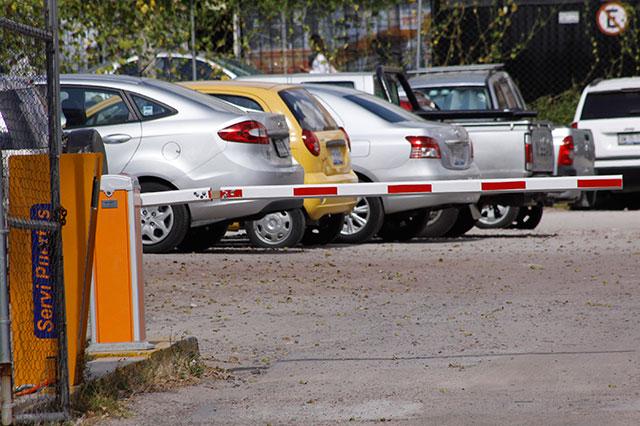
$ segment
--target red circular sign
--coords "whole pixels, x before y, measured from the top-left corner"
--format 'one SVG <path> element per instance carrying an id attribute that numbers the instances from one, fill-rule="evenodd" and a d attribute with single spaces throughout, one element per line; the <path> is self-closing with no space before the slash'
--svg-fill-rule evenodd
<path id="1" fill-rule="evenodd" d="M 618 36 L 626 29 L 628 22 L 627 12 L 622 4 L 617 2 L 608 2 L 601 6 L 596 15 L 597 26 L 602 33 L 609 36 Z"/>

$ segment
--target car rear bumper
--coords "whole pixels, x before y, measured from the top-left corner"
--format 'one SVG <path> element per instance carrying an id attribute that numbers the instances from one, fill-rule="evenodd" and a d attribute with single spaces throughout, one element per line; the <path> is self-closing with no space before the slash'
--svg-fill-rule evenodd
<path id="1" fill-rule="evenodd" d="M 336 214 L 347 213 L 353 209 L 357 201 L 357 197 L 337 197 L 339 198 L 304 199 L 304 207 L 310 220 L 314 221 L 330 214 Z M 331 175 L 326 175 L 322 173 L 305 173 L 305 184 L 330 184 L 353 183 L 357 183 L 358 179 L 354 172 Z"/>
<path id="2" fill-rule="evenodd" d="M 637 165 L 628 166 L 632 160 L 627 160 L 621 165 L 619 160 L 612 161 L 600 160 L 596 160 L 596 175 L 623 175 L 623 189 L 620 191 L 612 191 L 615 192 L 633 192 L 640 191 L 640 159 L 637 159 Z"/>
<path id="3" fill-rule="evenodd" d="M 189 175 L 177 183 L 179 188 L 212 187 L 214 191 L 221 186 L 237 185 L 242 186 L 265 185 L 291 185 L 304 183 L 304 172 L 301 166 L 296 164 L 289 167 L 283 167 L 266 170 L 245 169 L 219 173 L 213 171 L 202 174 L 195 178 Z M 191 215 L 192 226 L 200 226 L 219 221 L 259 217 L 267 213 L 295 208 L 301 208 L 304 200 L 214 200 L 209 202 L 191 203 L 189 207 Z"/>

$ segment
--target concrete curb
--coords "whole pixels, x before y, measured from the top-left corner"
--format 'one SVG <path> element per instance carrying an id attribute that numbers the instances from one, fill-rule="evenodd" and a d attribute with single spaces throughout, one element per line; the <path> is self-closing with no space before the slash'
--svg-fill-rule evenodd
<path id="1" fill-rule="evenodd" d="M 95 370 L 90 375 L 95 376 L 73 390 L 71 395 L 72 409 L 77 412 L 83 413 L 87 410 L 91 398 L 97 394 L 108 395 L 116 399 L 129 396 L 128 394 L 138 393 L 140 388 L 144 388 L 148 386 L 146 381 L 153 372 L 160 370 L 168 370 L 175 366 L 177 361 L 188 362 L 199 360 L 200 356 L 198 340 L 194 337 L 189 337 L 165 346 L 161 345 L 145 354 L 137 353 L 132 357 L 97 358 L 89 363 L 88 370 Z M 95 365 L 102 365 L 99 369 Z"/>

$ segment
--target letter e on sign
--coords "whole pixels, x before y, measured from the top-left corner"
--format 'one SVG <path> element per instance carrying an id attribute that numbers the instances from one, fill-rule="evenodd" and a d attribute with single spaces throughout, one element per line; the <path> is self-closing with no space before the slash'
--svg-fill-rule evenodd
<path id="1" fill-rule="evenodd" d="M 627 13 L 623 5 L 617 2 L 608 2 L 601 6 L 596 15 L 597 26 L 602 33 L 609 36 L 618 36 L 625 30 L 628 23 L 628 18 Z"/>

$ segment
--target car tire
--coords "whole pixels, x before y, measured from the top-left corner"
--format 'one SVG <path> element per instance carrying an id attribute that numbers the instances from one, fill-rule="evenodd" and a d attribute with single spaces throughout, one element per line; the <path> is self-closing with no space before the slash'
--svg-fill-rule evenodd
<path id="1" fill-rule="evenodd" d="M 430 211 L 430 217 L 424 229 L 420 235 L 424 237 L 433 238 L 443 237 L 455 224 L 458 218 L 459 212 L 458 208 L 453 207 L 449 208 Z"/>
<path id="2" fill-rule="evenodd" d="M 574 202 L 570 205 L 571 210 L 587 210 L 592 209 L 595 207 L 597 200 L 597 191 L 582 191 L 579 199 Z"/>
<path id="3" fill-rule="evenodd" d="M 202 252 L 219 242 L 226 234 L 229 223 L 225 221 L 202 226 L 190 228 L 182 242 L 178 246 L 178 250 L 182 252 Z"/>
<path id="4" fill-rule="evenodd" d="M 378 234 L 385 242 L 401 241 L 399 242 L 407 241 L 421 234 L 425 227 L 429 219 L 429 209 L 421 209 L 411 211 L 398 213 L 390 215 L 386 215 L 382 226 Z"/>
<path id="5" fill-rule="evenodd" d="M 307 226 L 302 240 L 302 245 L 325 245 L 331 243 L 338 235 L 341 231 L 344 223 L 345 214 L 333 214 L 331 215 L 327 215 L 323 217 L 318 221 L 318 225 L 311 225 Z"/>
<path id="6" fill-rule="evenodd" d="M 541 220 L 543 213 L 543 204 L 538 204 L 534 206 L 524 206 L 519 209 L 519 213 L 514 225 L 514 228 L 519 229 L 533 230 L 537 227 Z"/>
<path id="7" fill-rule="evenodd" d="M 474 219 L 469 207 L 466 206 L 458 208 L 458 215 L 454 224 L 443 236 L 447 238 L 456 238 L 460 237 L 466 233 L 473 228 L 476 224 L 476 219 Z"/>
<path id="8" fill-rule="evenodd" d="M 188 210 L 186 205 L 167 205 L 163 206 L 141 207 L 141 228 L 143 248 L 143 253 L 165 253 L 171 251 L 183 241 L 190 227 L 190 219 Z M 141 192 L 160 192 L 174 190 L 174 188 L 159 182 L 141 182 Z"/>
<path id="9" fill-rule="evenodd" d="M 498 204 L 484 205 L 481 210 L 481 216 L 476 223 L 476 227 L 483 229 L 491 229 L 506 228 L 510 227 L 518 215 L 519 209 L 517 206 L 507 206 Z"/>
<path id="10" fill-rule="evenodd" d="M 254 246 L 262 248 L 280 248 L 296 246 L 301 240 L 305 232 L 306 222 L 305 216 L 301 209 L 294 209 L 290 210 L 282 211 L 267 214 L 259 220 L 245 221 L 245 230 L 249 239 Z"/>
<path id="11" fill-rule="evenodd" d="M 337 242 L 351 244 L 364 243 L 374 237 L 379 231 L 383 224 L 385 215 L 381 199 L 377 197 L 363 197 L 358 199 L 357 203 L 353 210 L 345 216 L 343 227 L 341 231 L 335 240 Z"/>

